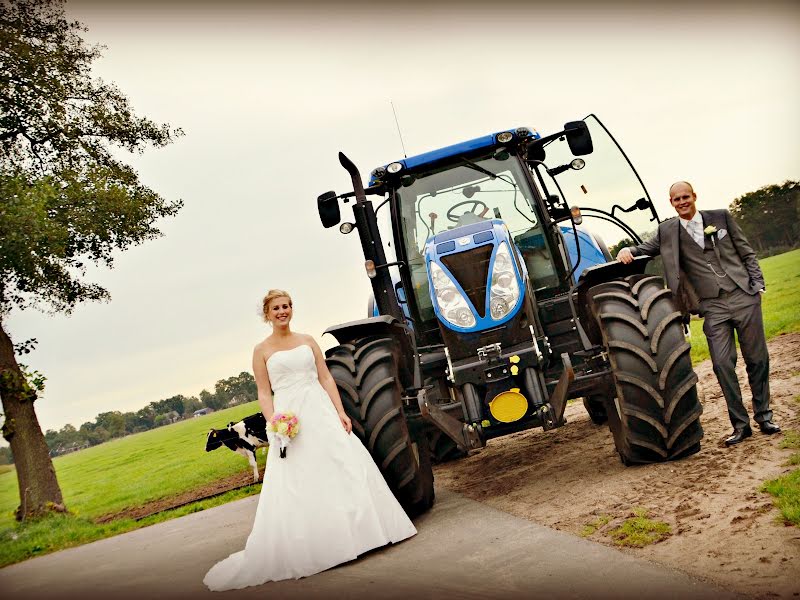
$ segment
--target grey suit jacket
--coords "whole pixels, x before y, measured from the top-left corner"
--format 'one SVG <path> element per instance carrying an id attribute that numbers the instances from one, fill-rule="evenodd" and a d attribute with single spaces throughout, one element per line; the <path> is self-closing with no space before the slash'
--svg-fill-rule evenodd
<path id="1" fill-rule="evenodd" d="M 731 214 L 725 209 L 699 211 L 703 220 L 703 228 L 712 225 L 717 228 L 716 241 L 722 267 L 731 279 L 743 290 L 752 295 L 758 294 L 766 285 L 754 251 Z M 674 217 L 659 224 L 657 234 L 651 239 L 631 249 L 632 254 L 653 256 L 661 254 L 668 286 L 672 290 L 683 312 L 699 313 L 699 301 L 691 281 L 680 268 L 679 251 L 680 218 Z"/>

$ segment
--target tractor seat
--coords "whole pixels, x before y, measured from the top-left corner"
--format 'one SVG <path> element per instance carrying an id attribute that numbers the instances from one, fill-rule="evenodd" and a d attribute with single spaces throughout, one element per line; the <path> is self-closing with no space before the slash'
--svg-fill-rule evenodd
<path id="1" fill-rule="evenodd" d="M 478 223 L 488 220 L 480 217 L 471 212 L 466 212 L 457 218 L 458 220 L 456 224 L 456 227 Z"/>

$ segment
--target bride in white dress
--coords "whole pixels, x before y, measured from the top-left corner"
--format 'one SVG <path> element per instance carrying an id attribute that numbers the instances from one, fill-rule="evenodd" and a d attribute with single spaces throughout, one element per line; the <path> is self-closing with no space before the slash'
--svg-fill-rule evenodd
<path id="1" fill-rule="evenodd" d="M 299 420 L 300 431 L 288 447 L 286 458 L 281 458 L 276 450 L 268 453 L 265 475 L 253 526 L 244 549 L 216 564 L 205 576 L 204 583 L 213 591 L 236 589 L 278 580 L 308 576 L 348 561 L 369 550 L 414 536 L 416 529 L 388 487 L 368 451 L 351 431 L 351 423 L 343 408 L 335 383 L 327 368 L 321 351 L 312 336 L 291 332 L 292 300 L 284 290 L 270 290 L 263 302 L 264 317 L 273 327 L 273 333 L 254 349 L 253 368 L 258 388 L 258 399 L 264 415 L 268 420 L 275 411 L 296 413 Z"/>

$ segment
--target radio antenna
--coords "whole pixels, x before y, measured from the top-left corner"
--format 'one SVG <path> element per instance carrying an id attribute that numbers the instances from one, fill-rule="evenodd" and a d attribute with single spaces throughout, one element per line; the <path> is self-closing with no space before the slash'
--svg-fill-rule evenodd
<path id="1" fill-rule="evenodd" d="M 395 108 L 392 101 L 390 99 L 390 105 L 391 105 L 399 136 L 404 155 L 404 158 L 407 158 L 407 155 L 403 140 L 401 131 Z"/>

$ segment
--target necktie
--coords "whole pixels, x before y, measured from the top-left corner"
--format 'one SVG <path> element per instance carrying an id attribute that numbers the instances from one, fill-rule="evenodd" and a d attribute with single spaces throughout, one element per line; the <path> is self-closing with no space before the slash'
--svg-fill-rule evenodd
<path id="1" fill-rule="evenodd" d="M 687 225 L 687 229 L 690 235 L 701 248 L 705 247 L 704 237 L 702 232 L 701 225 L 695 221 L 689 221 Z"/>

